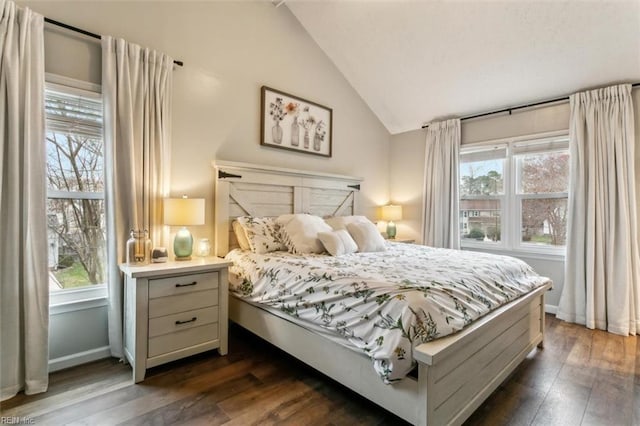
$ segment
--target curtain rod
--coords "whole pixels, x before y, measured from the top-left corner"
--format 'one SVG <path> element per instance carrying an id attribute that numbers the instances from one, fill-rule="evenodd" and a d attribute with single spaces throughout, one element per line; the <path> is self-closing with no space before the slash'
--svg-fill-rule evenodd
<path id="1" fill-rule="evenodd" d="M 101 36 L 97 34 L 66 24 L 46 17 L 45 16 L 44 21 L 46 22 L 60 27 L 69 30 L 76 32 L 95 39 L 101 40 Z M 183 61 L 175 60 L 173 62 L 175 65 L 182 66 L 184 65 Z"/>
<path id="2" fill-rule="evenodd" d="M 477 118 L 500 113 L 508 112 L 511 116 L 511 112 L 515 110 L 528 108 L 541 105 L 563 101 L 569 100 L 569 96 L 564 96 L 566 97 L 562 97 L 549 100 L 531 103 L 502 109 L 488 112 L 471 115 L 460 118 L 461 121 Z M 633 83 L 631 87 L 636 87 L 640 86 L 640 82 L 638 83 Z M 420 127 L 423 129 L 429 127 L 429 123 Z"/>

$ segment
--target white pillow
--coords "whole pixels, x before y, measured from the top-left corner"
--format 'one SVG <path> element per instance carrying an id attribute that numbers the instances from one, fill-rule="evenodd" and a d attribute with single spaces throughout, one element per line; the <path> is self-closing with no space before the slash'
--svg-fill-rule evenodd
<path id="1" fill-rule="evenodd" d="M 367 217 L 360 215 L 353 215 L 351 216 L 336 216 L 330 217 L 325 219 L 325 222 L 331 226 L 334 230 L 347 229 L 347 224 L 352 223 L 372 223 Z"/>
<path id="2" fill-rule="evenodd" d="M 318 232 L 318 238 L 322 243 L 325 249 L 333 256 L 339 256 L 356 252 L 358 249 L 357 245 L 346 229 L 339 230 L 328 232 Z"/>
<path id="3" fill-rule="evenodd" d="M 377 228 L 373 223 L 347 223 L 347 229 L 357 244 L 359 252 L 372 252 L 385 251 L 386 249 L 384 240 Z"/>
<path id="4" fill-rule="evenodd" d="M 275 220 L 280 226 L 280 232 L 282 240 L 290 252 L 296 254 L 319 253 L 324 252 L 324 248 L 318 237 L 318 232 L 328 232 L 332 231 L 331 227 L 325 223 L 323 219 L 319 217 L 306 214 L 297 214 L 293 215 L 284 215 Z"/>
<path id="5" fill-rule="evenodd" d="M 280 241 L 278 227 L 274 218 L 268 217 L 238 217 L 236 220 L 245 232 L 248 243 L 252 252 L 260 254 L 287 249 L 287 247 Z"/>
<path id="6" fill-rule="evenodd" d="M 275 221 L 277 225 L 281 227 L 288 223 L 291 220 L 299 214 L 284 214 L 275 218 Z"/>
<path id="7" fill-rule="evenodd" d="M 242 250 L 251 250 L 246 234 L 243 228 L 238 221 L 234 220 L 232 225 L 234 233 L 236 237 L 238 244 Z"/>

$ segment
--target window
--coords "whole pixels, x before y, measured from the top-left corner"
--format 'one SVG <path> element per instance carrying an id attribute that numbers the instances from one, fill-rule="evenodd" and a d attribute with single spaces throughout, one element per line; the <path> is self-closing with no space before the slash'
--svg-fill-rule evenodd
<path id="1" fill-rule="evenodd" d="M 460 229 L 462 247 L 479 247 L 558 254 L 563 253 L 566 242 L 569 165 L 568 139 L 564 136 L 550 139 L 512 141 L 491 146 L 462 149 L 460 164 Z"/>
<path id="2" fill-rule="evenodd" d="M 501 238 L 501 210 L 504 203 L 504 187 L 505 149 L 500 147 L 475 151 L 468 150 L 461 155 L 460 168 L 460 209 L 461 237 L 463 242 L 468 241 L 499 242 Z"/>
<path id="3" fill-rule="evenodd" d="M 49 254 L 49 282 L 51 291 L 82 287 L 106 283 L 105 257 L 106 241 L 104 192 L 104 150 L 102 134 L 102 103 L 100 94 L 75 87 L 47 83 L 45 94 L 47 169 L 48 198 L 47 211 Z"/>

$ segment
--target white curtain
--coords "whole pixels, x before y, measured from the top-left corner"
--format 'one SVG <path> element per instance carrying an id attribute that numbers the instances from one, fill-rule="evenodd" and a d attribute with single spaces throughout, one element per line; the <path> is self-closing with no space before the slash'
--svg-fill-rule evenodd
<path id="1" fill-rule="evenodd" d="M 634 162 L 634 116 L 630 85 L 620 85 L 576 94 L 570 97 L 571 116 L 570 129 L 571 180 L 569 202 L 569 226 L 564 286 L 557 315 L 560 319 L 624 335 L 640 333 L 640 261 L 638 247 Z"/>
<path id="2" fill-rule="evenodd" d="M 451 119 L 443 122 L 431 123 L 427 129 L 426 140 L 424 201 L 423 214 L 423 238 L 424 244 L 435 247 L 459 249 L 459 201 L 458 197 L 459 153 L 461 136 L 459 119 Z"/>
<path id="3" fill-rule="evenodd" d="M 152 243 L 157 246 L 166 244 L 162 222 L 162 199 L 168 195 L 169 185 L 172 84 L 173 59 L 166 55 L 122 40 L 104 36 L 102 40 L 102 83 L 104 110 L 106 161 L 106 204 L 108 236 L 107 240 L 109 303 L 109 339 L 112 356 L 121 358 L 123 354 L 123 280 L 118 265 L 125 261 L 125 247 L 130 229 L 149 230 Z"/>
<path id="4" fill-rule="evenodd" d="M 46 391 L 48 386 L 48 334 L 49 312 L 46 211 L 46 166 L 44 124 L 44 64 L 43 17 L 25 8 L 19 8 L 11 1 L 0 0 L 0 300 L 0 399 L 7 399 L 23 389 L 27 395 Z"/>

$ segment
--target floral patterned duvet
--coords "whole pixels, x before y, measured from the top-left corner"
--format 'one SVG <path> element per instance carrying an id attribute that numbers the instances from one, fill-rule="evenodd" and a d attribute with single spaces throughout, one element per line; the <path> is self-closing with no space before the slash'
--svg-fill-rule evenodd
<path id="1" fill-rule="evenodd" d="M 418 245 L 386 242 L 387 252 L 359 253 L 337 257 L 326 255 L 295 255 L 285 252 L 254 254 L 247 251 L 233 250 L 225 257 L 234 263 L 230 270 L 230 291 L 249 302 L 265 305 L 303 326 L 319 331 L 333 340 L 369 356 L 377 372 L 387 384 L 402 379 L 415 365 L 412 355 L 412 348 L 422 343 L 454 333 L 490 311 L 546 283 L 548 279 L 537 275 L 526 263 L 514 258 L 469 251 L 438 249 Z"/>

